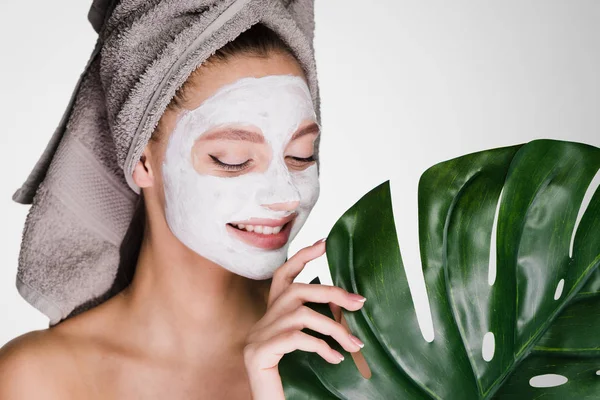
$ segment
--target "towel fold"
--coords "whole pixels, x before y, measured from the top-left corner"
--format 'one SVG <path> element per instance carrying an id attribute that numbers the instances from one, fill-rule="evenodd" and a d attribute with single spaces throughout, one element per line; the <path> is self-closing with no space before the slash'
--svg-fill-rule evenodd
<path id="1" fill-rule="evenodd" d="M 24 226 L 16 280 L 17 289 L 24 299 L 50 318 L 50 326 L 103 302 L 122 289 L 115 279 L 122 258 L 121 247 L 140 197 L 140 189 L 132 180 L 133 170 L 168 103 L 193 70 L 220 48 L 256 23 L 261 23 L 276 32 L 291 49 L 304 69 L 320 124 L 320 102 L 313 46 L 314 18 L 313 0 L 94 0 L 87 17 L 99 35 L 94 49 L 58 126 L 29 176 L 12 197 L 15 202 L 31 205 Z"/>

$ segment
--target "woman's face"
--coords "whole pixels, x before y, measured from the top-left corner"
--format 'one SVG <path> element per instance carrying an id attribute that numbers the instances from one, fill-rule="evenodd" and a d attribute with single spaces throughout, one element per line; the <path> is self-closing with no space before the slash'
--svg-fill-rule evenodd
<path id="1" fill-rule="evenodd" d="M 196 82 L 191 105 L 172 118 L 170 131 L 164 147 L 164 156 L 160 165 L 166 220 L 173 234 L 193 251 L 235 273 L 254 279 L 268 279 L 286 259 L 288 246 L 306 220 L 319 195 L 319 183 L 316 163 L 314 159 L 314 142 L 319 132 L 311 96 L 301 69 L 293 58 L 281 54 L 265 58 L 239 56 L 230 62 L 207 68 Z"/>

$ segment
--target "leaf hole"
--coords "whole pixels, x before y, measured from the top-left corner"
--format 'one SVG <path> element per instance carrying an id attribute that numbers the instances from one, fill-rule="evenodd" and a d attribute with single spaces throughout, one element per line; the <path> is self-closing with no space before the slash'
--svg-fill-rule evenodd
<path id="1" fill-rule="evenodd" d="M 483 340 L 482 349 L 482 356 L 485 361 L 488 362 L 492 360 L 495 352 L 495 337 L 493 333 L 494 332 L 487 332 L 484 336 Z"/>
<path id="2" fill-rule="evenodd" d="M 561 296 L 563 291 L 564 285 L 564 279 L 561 279 L 558 284 L 554 295 L 554 300 L 558 300 Z"/>
<path id="3" fill-rule="evenodd" d="M 497 269 L 497 225 L 499 213 L 500 206 L 504 188 L 502 188 L 497 202 L 493 223 L 490 244 L 489 266 L 488 273 L 488 281 L 489 287 L 493 285 L 496 279 Z"/>
<path id="4" fill-rule="evenodd" d="M 530 386 L 538 388 L 543 388 L 554 387 L 562 385 L 569 381 L 565 376 L 554 374 L 543 374 L 545 375 L 540 375 L 532 377 L 529 382 Z"/>

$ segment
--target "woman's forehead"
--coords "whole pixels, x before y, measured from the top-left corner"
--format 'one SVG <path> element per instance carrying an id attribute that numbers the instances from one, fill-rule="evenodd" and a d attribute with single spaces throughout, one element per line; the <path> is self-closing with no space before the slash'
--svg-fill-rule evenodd
<path id="1" fill-rule="evenodd" d="M 297 76 L 285 75 L 272 75 L 259 78 L 243 78 L 223 87 L 216 93 L 196 108 L 183 113 L 177 123 L 178 127 L 186 129 L 195 139 L 219 126 L 245 125 L 255 127 L 255 131 L 259 132 L 266 137 L 267 141 L 289 140 L 291 136 L 299 128 L 317 120 L 309 90 L 303 79 Z M 228 132 L 229 137 L 235 133 Z"/>
<path id="2" fill-rule="evenodd" d="M 276 105 L 283 101 L 297 101 L 310 102 L 312 107 L 312 98 L 308 87 L 305 81 L 301 77 L 294 75 L 270 75 L 261 77 L 245 77 L 223 86 L 197 106 L 193 111 L 199 108 L 209 106 L 214 103 L 231 102 L 236 102 L 247 107 L 256 106 Z M 287 104 L 279 104 L 283 107 Z"/>
<path id="3" fill-rule="evenodd" d="M 214 127 L 203 133 L 198 139 L 203 141 L 220 140 L 231 140 L 246 141 L 254 143 L 265 143 L 265 138 L 260 128 L 253 126 L 248 126 L 232 124 L 227 124 Z M 306 120 L 301 122 L 298 128 L 293 133 L 290 138 L 290 141 L 297 139 L 310 134 L 318 135 L 320 132 L 320 128 L 315 120 Z"/>

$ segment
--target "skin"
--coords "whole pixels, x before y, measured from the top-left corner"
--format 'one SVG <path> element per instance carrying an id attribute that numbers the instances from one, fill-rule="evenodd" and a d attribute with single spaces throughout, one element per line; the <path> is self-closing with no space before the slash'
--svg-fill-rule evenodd
<path id="1" fill-rule="evenodd" d="M 319 242 L 300 250 L 276 271 L 272 279 L 257 281 L 234 274 L 190 250 L 175 238 L 166 224 L 161 166 L 168 135 L 172 131 L 177 113 L 169 111 L 163 115 L 159 125 L 166 136 L 148 144 L 134 171 L 134 181 L 143 189 L 146 205 L 147 224 L 133 281 L 126 289 L 102 304 L 47 329 L 29 332 L 14 339 L 0 349 L 0 398 L 89 399 L 135 398 L 154 399 L 284 399 L 277 365 L 283 354 L 296 350 L 317 352 L 329 362 L 339 363 L 338 353 L 322 341 L 299 331 L 305 327 L 333 336 L 348 352 L 361 350 L 340 322 L 340 306 L 354 312 L 365 304 L 356 300 L 357 296 L 335 286 L 313 285 L 292 282 L 308 262 L 324 254 L 325 242 Z M 239 54 L 225 63 L 204 65 L 202 73 L 194 76 L 196 86 L 185 107 L 195 108 L 222 86 L 244 77 L 289 74 L 305 77 L 297 61 L 287 54 L 273 53 L 265 58 Z M 208 152 L 220 151 L 220 161 L 233 164 L 240 163 L 250 154 L 257 154 L 257 160 L 246 171 L 237 171 L 234 175 L 265 168 L 270 156 L 268 146 L 241 141 L 214 140 L 194 146 L 194 167 L 201 173 L 230 177 L 232 173 L 217 168 L 206 160 Z M 305 158 L 312 154 L 312 147 L 318 131 L 291 142 L 286 151 L 287 156 Z M 329 303 L 337 321 L 326 318 L 303 305 L 307 301 Z M 285 158 L 289 168 L 306 168 L 310 163 Z M 295 209 L 295 202 L 264 205 L 275 209 Z"/>

